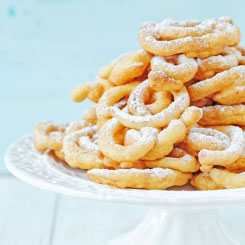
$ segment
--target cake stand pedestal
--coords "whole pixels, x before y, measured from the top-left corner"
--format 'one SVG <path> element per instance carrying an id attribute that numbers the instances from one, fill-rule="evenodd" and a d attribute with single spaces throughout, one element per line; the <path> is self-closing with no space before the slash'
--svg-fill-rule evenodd
<path id="1" fill-rule="evenodd" d="M 235 240 L 223 223 L 218 214 L 217 209 L 225 206 L 228 207 L 237 204 L 245 204 L 245 188 L 226 190 L 204 191 L 195 191 L 188 185 L 181 189 L 177 188 L 162 191 L 156 190 L 118 189 L 94 183 L 88 180 L 86 172 L 78 169 L 73 169 L 60 160 L 56 159 L 48 153 L 41 154 L 36 151 L 33 145 L 33 138 L 29 135 L 18 140 L 11 145 L 6 153 L 5 160 L 7 168 L 18 178 L 35 186 L 67 195 L 96 200 L 124 204 L 132 205 L 136 207 L 148 207 L 150 211 L 141 223 L 133 230 L 120 237 L 113 239 L 105 244 L 114 245 L 183 245 L 224 245 L 233 244 L 242 245 L 243 243 Z"/>
<path id="2" fill-rule="evenodd" d="M 109 242 L 109 245 L 123 245 L 128 244 L 132 244 L 147 245 L 151 244 L 154 245 L 161 245 L 165 244 L 174 245 L 181 245 L 179 244 L 188 245 L 221 245 L 242 244 L 237 241 L 232 236 L 222 222 L 216 210 L 205 210 L 193 211 L 189 210 L 181 211 L 165 211 L 158 209 L 151 209 L 142 222 L 135 229 L 128 233 Z"/>

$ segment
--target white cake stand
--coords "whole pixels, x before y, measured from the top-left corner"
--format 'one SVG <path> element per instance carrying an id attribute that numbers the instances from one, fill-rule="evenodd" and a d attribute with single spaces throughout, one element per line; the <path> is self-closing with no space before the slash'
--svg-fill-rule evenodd
<path id="1" fill-rule="evenodd" d="M 111 245 L 164 245 L 189 245 L 193 244 L 198 245 L 215 245 L 242 244 L 234 239 L 221 221 L 218 215 L 217 209 L 228 205 L 245 203 L 245 189 L 222 190 L 212 191 L 195 191 L 187 186 L 181 190 L 177 188 L 165 191 L 153 190 L 118 189 L 90 182 L 87 177 L 85 171 L 70 168 L 70 167 L 47 154 L 40 154 L 34 149 L 32 136 L 27 136 L 16 141 L 8 150 L 5 157 L 7 168 L 17 177 L 22 180 L 38 187 L 64 194 L 85 198 L 127 204 L 142 207 L 149 207 L 151 210 L 138 227 L 123 236 L 108 242 Z"/>

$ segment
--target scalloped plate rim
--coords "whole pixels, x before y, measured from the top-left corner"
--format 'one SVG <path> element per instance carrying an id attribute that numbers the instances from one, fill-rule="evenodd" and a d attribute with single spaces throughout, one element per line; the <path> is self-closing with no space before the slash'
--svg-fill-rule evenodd
<path id="1" fill-rule="evenodd" d="M 10 145 L 5 155 L 5 163 L 8 170 L 19 179 L 37 187 L 62 194 L 74 196 L 82 198 L 99 200 L 100 201 L 116 202 L 117 203 L 134 205 L 146 207 L 154 207 L 170 209 L 178 207 L 185 208 L 210 208 L 224 206 L 228 205 L 245 203 L 245 188 L 208 191 L 193 191 L 149 190 L 125 189 L 120 189 L 104 186 L 91 182 L 88 180 L 81 180 L 81 183 L 85 183 L 89 187 L 93 187 L 94 192 L 87 188 L 84 188 L 77 190 L 68 186 L 58 184 L 51 182 L 48 178 L 40 179 L 32 174 L 28 173 L 26 169 L 22 169 L 16 162 L 22 160 L 13 154 L 17 147 L 21 150 L 24 146 L 23 142 L 28 139 L 30 144 L 32 136 L 30 134 L 16 140 L 15 142 Z M 60 173 L 56 173 L 52 170 L 48 170 L 54 174 L 54 179 L 60 177 Z M 159 199 L 152 199 L 151 195 L 155 193 L 158 194 Z M 32 153 L 40 157 L 40 153 L 32 151 Z M 45 164 L 42 164 L 43 170 L 47 171 Z M 132 196 L 132 192 L 138 195 L 136 197 Z M 176 197 L 175 199 L 172 195 Z M 44 160 L 44 158 L 40 160 Z"/>

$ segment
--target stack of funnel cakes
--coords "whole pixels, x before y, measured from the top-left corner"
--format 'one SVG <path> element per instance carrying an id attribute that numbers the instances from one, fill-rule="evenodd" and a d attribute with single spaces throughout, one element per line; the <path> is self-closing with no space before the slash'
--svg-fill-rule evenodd
<path id="1" fill-rule="evenodd" d="M 239 46 L 240 38 L 240 31 L 227 16 L 203 21 L 183 21 L 179 22 L 168 19 L 158 23 L 145 23 L 141 26 L 138 36 L 142 50 L 133 51 L 122 55 L 100 70 L 94 81 L 81 84 L 72 90 L 71 95 L 73 101 L 81 102 L 86 98 L 95 102 L 95 106 L 84 113 L 80 121 L 60 125 L 50 122 L 42 122 L 34 129 L 34 142 L 37 150 L 43 152 L 49 149 L 59 158 L 65 161 L 72 167 L 88 170 L 87 174 L 90 180 L 94 182 L 120 188 L 158 189 L 162 190 L 174 186 L 183 186 L 189 181 L 197 190 L 209 190 L 245 187 L 245 50 Z"/>

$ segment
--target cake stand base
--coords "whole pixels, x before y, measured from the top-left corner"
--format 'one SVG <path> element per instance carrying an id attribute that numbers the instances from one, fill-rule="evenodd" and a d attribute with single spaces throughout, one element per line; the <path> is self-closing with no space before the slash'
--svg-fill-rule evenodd
<path id="1" fill-rule="evenodd" d="M 119 238 L 114 239 L 109 242 L 109 245 L 127 245 L 131 244 L 138 245 L 206 245 L 216 245 L 220 244 L 225 245 L 241 244 L 234 238 L 232 236 L 222 222 L 217 211 L 215 210 L 205 210 L 191 211 L 187 210 L 179 212 L 168 212 L 158 209 L 152 209 L 146 216 L 142 222 L 135 229 Z"/>

